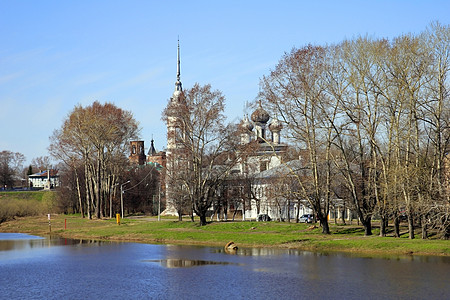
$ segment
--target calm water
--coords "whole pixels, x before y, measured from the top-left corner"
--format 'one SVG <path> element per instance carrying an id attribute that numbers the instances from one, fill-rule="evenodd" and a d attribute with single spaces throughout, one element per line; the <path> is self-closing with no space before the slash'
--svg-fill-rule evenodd
<path id="1" fill-rule="evenodd" d="M 434 257 L 413 257 L 390 259 L 352 257 L 340 254 L 325 255 L 316 253 L 270 249 L 240 249 L 236 255 L 226 254 L 221 248 L 123 243 L 111 243 L 42 238 L 19 234 L 0 233 L 0 299 L 275 299 L 450 299 L 450 258 Z"/>

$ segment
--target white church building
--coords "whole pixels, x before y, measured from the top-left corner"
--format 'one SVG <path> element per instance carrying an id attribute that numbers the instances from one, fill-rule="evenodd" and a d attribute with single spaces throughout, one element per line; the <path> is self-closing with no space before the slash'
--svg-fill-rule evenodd
<path id="1" fill-rule="evenodd" d="M 257 219 L 260 214 L 268 215 L 272 219 L 280 219 L 293 218 L 298 214 L 311 214 L 312 210 L 303 205 L 298 205 L 286 197 L 289 193 L 284 193 L 284 197 L 273 197 L 274 183 L 278 177 L 286 178 L 289 168 L 296 167 L 301 163 L 300 159 L 284 163 L 288 145 L 281 142 L 281 132 L 284 126 L 275 118 L 271 117 L 269 113 L 263 109 L 260 101 L 258 106 L 250 116 L 246 115 L 240 124 L 241 133 L 240 142 L 243 145 L 250 143 L 257 144 L 255 150 L 233 168 L 227 188 L 231 190 L 244 189 L 241 178 L 246 178 L 250 180 L 250 185 L 247 189 L 251 197 L 228 201 L 227 214 L 234 214 L 238 211 L 242 219 Z M 177 146 L 175 138 L 177 127 L 176 115 L 169 115 L 167 122 L 167 149 L 166 156 L 168 165 L 176 163 L 173 154 Z M 170 100 L 170 106 L 176 106 L 182 91 L 182 86 L 180 78 L 180 49 L 178 43 L 177 62 L 177 79 L 175 83 L 175 90 Z M 166 215 L 177 214 L 171 202 L 171 190 L 166 177 Z"/>

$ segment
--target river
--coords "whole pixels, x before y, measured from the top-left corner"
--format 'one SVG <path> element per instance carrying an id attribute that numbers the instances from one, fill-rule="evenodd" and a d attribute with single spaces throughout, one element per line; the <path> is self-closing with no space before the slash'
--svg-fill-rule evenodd
<path id="1" fill-rule="evenodd" d="M 160 245 L 72 240 L 56 238 L 43 238 L 21 234 L 0 233 L 0 299 L 450 299 L 450 258 L 413 256 L 388 258 L 367 258 L 351 256 L 346 254 L 325 254 L 301 251 L 264 248 L 240 248 L 236 254 L 226 254 L 222 248 L 170 245 Z"/>

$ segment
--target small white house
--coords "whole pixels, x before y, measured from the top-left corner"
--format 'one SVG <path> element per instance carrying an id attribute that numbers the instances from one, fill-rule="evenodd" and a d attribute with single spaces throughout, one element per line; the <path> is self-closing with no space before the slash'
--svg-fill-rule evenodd
<path id="1" fill-rule="evenodd" d="M 28 177 L 30 187 L 35 188 L 51 189 L 60 186 L 58 171 L 59 170 L 49 169 L 51 170 L 46 170 L 41 172 L 30 175 Z"/>

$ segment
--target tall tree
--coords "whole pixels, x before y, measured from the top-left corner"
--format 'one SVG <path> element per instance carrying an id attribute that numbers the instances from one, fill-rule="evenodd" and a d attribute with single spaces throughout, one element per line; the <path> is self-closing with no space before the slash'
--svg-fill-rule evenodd
<path id="1" fill-rule="evenodd" d="M 331 179 L 331 173 L 330 164 L 327 164 L 326 157 L 329 153 L 331 136 L 327 122 L 325 107 L 326 98 L 322 77 L 326 68 L 326 48 L 310 45 L 299 49 L 293 49 L 290 53 L 286 53 L 273 71 L 262 79 L 262 88 L 260 98 L 267 100 L 268 104 L 280 117 L 286 125 L 288 131 L 287 138 L 299 147 L 307 150 L 307 169 L 302 172 L 308 172 L 308 179 L 295 173 L 291 174 L 297 180 L 303 196 L 314 210 L 322 226 L 322 233 L 329 234 L 328 217 L 329 207 L 332 196 L 330 187 Z"/>
<path id="2" fill-rule="evenodd" d="M 426 185 L 423 202 L 419 203 L 421 213 L 420 222 L 422 226 L 422 238 L 427 238 L 427 226 L 434 226 L 440 227 L 444 233 L 444 237 L 450 238 L 450 218 L 448 212 L 448 207 L 450 203 L 450 196 L 449 189 L 445 182 L 446 161 L 450 147 L 450 90 L 449 86 L 450 64 L 450 26 L 435 22 L 430 25 L 425 32 L 419 36 L 420 42 L 424 46 L 425 50 L 430 56 L 430 63 L 426 73 L 425 92 L 426 100 L 422 105 L 424 129 L 428 137 L 428 141 L 423 161 L 427 163 L 424 169 L 427 170 L 423 179 L 428 184 Z"/>
<path id="3" fill-rule="evenodd" d="M 12 188 L 14 185 L 16 177 L 19 177 L 21 172 L 23 168 L 22 165 L 25 160 L 25 156 L 18 152 L 13 152 L 6 150 L 0 151 L 0 180 L 1 188 Z"/>
<path id="4" fill-rule="evenodd" d="M 84 181 L 85 197 L 84 201 L 89 219 L 93 214 L 98 218 L 103 217 L 103 208 L 106 204 L 113 187 L 117 185 L 120 171 L 118 167 L 118 162 L 124 161 L 128 151 L 129 141 L 136 138 L 139 131 L 137 123 L 130 112 L 121 109 L 110 103 L 101 104 L 95 101 L 90 107 L 76 106 L 63 123 L 61 129 L 55 131 L 51 139 L 52 143 L 49 149 L 51 154 L 73 168 L 75 173 L 84 171 Z M 82 171 L 77 167 L 80 160 L 83 165 Z"/>
<path id="5" fill-rule="evenodd" d="M 422 227 L 422 237 L 426 239 L 428 227 L 433 226 L 440 230 L 445 238 L 450 236 L 449 199 L 449 187 L 448 183 L 450 130 L 449 124 L 450 110 L 448 74 L 450 70 L 450 28 L 434 22 L 422 35 L 405 34 L 391 41 L 366 37 L 361 37 L 343 42 L 335 46 L 319 47 L 308 46 L 284 55 L 270 75 L 263 78 L 261 95 L 281 117 L 290 132 L 291 141 L 299 147 L 307 150 L 309 154 L 306 165 L 309 169 L 309 176 L 298 181 L 299 190 L 316 210 L 319 206 L 325 217 L 328 213 L 327 204 L 333 193 L 349 199 L 357 213 L 367 235 L 372 234 L 371 221 L 376 212 L 381 218 L 380 235 L 385 236 L 389 218 L 394 218 L 395 235 L 399 236 L 400 214 L 406 214 L 408 218 L 409 237 L 414 239 L 414 230 L 418 222 Z M 336 171 L 340 171 L 341 180 L 336 180 Z M 332 184 L 338 181 L 342 183 L 342 187 Z"/>

